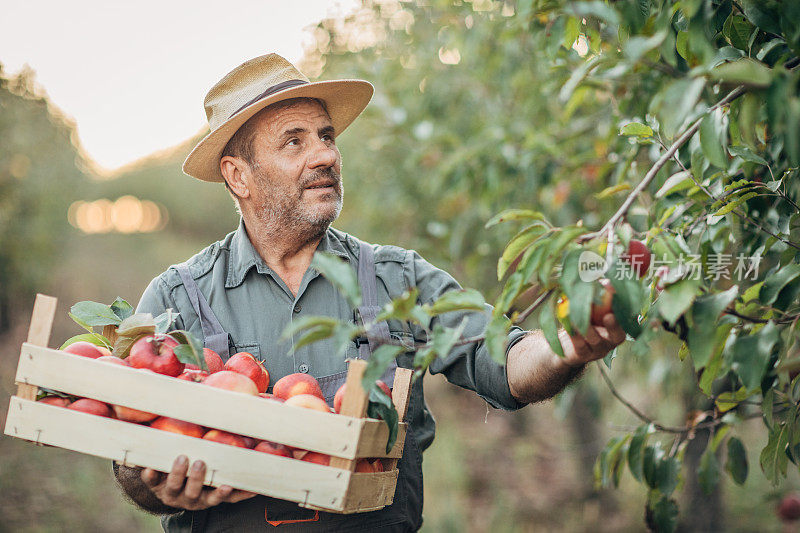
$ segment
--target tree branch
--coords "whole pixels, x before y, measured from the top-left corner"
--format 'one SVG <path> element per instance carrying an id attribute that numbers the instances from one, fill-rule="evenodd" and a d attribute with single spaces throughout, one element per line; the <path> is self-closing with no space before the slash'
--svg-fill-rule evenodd
<path id="1" fill-rule="evenodd" d="M 744 86 L 738 86 L 725 97 L 707 110 L 705 114 L 693 123 L 677 138 L 673 144 L 653 165 L 642 180 L 631 192 L 617 211 L 604 225 L 600 230 L 581 236 L 577 242 L 582 243 L 604 235 L 618 223 L 625 215 L 639 195 L 647 188 L 661 169 L 698 130 L 706 114 L 720 107 L 727 105 L 744 94 L 746 90 Z"/>

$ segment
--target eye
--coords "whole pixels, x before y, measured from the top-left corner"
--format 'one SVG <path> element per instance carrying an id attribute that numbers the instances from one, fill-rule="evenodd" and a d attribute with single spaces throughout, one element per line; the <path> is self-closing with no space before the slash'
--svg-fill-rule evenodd
<path id="1" fill-rule="evenodd" d="M 321 139 L 325 142 L 329 142 L 333 143 L 334 142 L 334 138 L 333 134 L 323 134 L 321 137 Z"/>
<path id="2" fill-rule="evenodd" d="M 299 139 L 295 138 L 291 138 L 286 142 L 286 146 L 295 146 L 299 145 L 300 141 Z"/>

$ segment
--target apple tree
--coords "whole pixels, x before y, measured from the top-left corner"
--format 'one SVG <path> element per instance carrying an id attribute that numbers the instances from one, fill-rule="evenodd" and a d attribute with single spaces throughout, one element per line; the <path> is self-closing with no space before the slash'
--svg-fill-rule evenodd
<path id="1" fill-rule="evenodd" d="M 486 192 L 475 207 L 507 205 L 482 221 L 489 228 L 515 228 L 495 264 L 500 285 L 489 327 L 480 339 L 463 339 L 457 329 L 429 328 L 428 342 L 417 346 L 415 365 L 420 376 L 434 358 L 446 355 L 456 343 L 484 341 L 500 363 L 504 358 L 503 338 L 510 325 L 534 317 L 558 354 L 557 329 L 584 333 L 591 322 L 592 307 L 601 304 L 609 285 L 613 288 L 612 311 L 629 336 L 631 353 L 644 357 L 656 339 L 674 336 L 680 344 L 671 364 L 692 367 L 694 394 L 708 406 L 692 412 L 683 426 L 668 425 L 650 417 L 620 393 L 612 379 L 614 352 L 598 365 L 612 394 L 641 421 L 641 426 L 613 438 L 597 458 L 595 472 L 598 484 L 615 487 L 626 470 L 647 494 L 647 525 L 660 531 L 675 530 L 678 515 L 677 494 L 684 482 L 686 450 L 699 431 L 710 435 L 699 460 L 698 480 L 702 491 L 711 492 L 724 474 L 741 485 L 755 469 L 776 485 L 800 459 L 800 353 L 797 324 L 800 313 L 800 215 L 797 175 L 800 158 L 800 59 L 800 5 L 793 2 L 742 0 L 667 0 L 475 2 L 466 7 L 403 7 L 412 14 L 412 30 L 393 11 L 385 20 L 383 38 L 392 39 L 391 25 L 399 25 L 413 42 L 415 32 L 431 31 L 429 55 L 445 65 L 472 61 L 470 34 L 452 29 L 463 23 L 470 30 L 480 10 L 510 38 L 490 45 L 496 55 L 487 60 L 478 99 L 461 98 L 458 81 L 464 70 L 442 71 L 439 64 L 427 78 L 427 92 L 438 81 L 449 87 L 418 111 L 436 114 L 455 102 L 470 103 L 469 112 L 446 120 L 456 125 L 431 153 L 431 134 L 420 120 L 394 148 L 417 164 L 428 165 L 444 191 L 472 185 Z M 553 156 L 538 137 L 513 138 L 521 126 L 509 117 L 502 132 L 476 130 L 484 109 L 514 101 L 522 102 L 517 115 L 551 115 L 556 124 L 543 127 L 559 141 L 571 136 L 558 126 L 565 118 L 580 139 L 570 138 L 570 152 L 549 159 L 543 170 L 528 176 L 525 168 L 543 164 L 520 155 L 526 151 Z M 438 314 L 457 309 L 479 310 L 484 298 L 476 290 L 448 294 L 439 302 L 421 306 L 413 292 L 395 301 L 378 317 L 408 320 L 428 328 Z M 532 202 L 519 203 L 532 180 L 537 187 L 558 187 L 571 173 L 598 190 L 581 195 L 585 211 L 568 220 L 531 191 Z M 322 318 L 294 324 L 306 341 L 333 336 L 345 343 L 366 330 Z M 329 258 L 317 258 L 315 264 L 357 305 L 359 296 L 352 274 Z M 749 465 L 741 429 L 745 419 L 763 419 L 764 443 L 757 466 Z M 329 27 L 329 48 L 341 43 L 387 70 L 399 67 L 382 57 L 394 49 L 378 45 L 362 51 Z M 387 342 L 371 364 L 366 385 L 402 349 Z M 499 166 L 511 164 L 519 174 L 516 188 L 492 179 Z M 398 48 L 394 57 L 406 67 L 419 59 L 407 48 Z M 403 97 L 387 88 L 382 112 L 392 118 L 392 99 Z M 423 16 L 444 11 L 439 29 L 427 25 Z M 516 56 L 513 70 L 498 58 Z M 519 49 L 534 57 L 527 66 Z M 330 50 L 320 56 L 336 65 Z M 473 168 L 485 179 L 470 179 Z M 494 90 L 506 98 L 493 99 Z"/>

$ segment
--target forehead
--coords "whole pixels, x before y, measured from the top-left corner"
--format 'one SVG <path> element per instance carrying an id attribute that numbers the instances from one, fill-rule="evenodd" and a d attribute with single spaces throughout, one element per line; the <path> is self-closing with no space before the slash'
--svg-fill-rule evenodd
<path id="1" fill-rule="evenodd" d="M 317 100 L 303 98 L 277 103 L 262 110 L 257 116 L 257 130 L 271 136 L 279 136 L 288 130 L 294 130 L 298 128 L 314 130 L 332 125 L 326 108 Z"/>

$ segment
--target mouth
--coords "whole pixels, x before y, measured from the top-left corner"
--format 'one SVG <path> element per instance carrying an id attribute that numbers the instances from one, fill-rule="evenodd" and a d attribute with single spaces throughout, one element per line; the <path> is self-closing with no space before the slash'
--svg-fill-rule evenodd
<path id="1" fill-rule="evenodd" d="M 306 187 L 306 189 L 334 189 L 338 181 L 331 179 L 327 179 L 325 180 L 321 180 L 314 182 Z"/>

